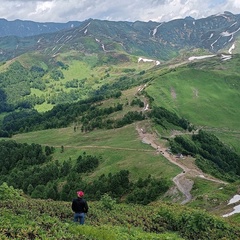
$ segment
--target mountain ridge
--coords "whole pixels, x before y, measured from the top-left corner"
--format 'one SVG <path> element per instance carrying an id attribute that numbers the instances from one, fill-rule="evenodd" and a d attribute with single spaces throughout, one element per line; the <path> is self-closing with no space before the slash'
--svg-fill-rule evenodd
<path id="1" fill-rule="evenodd" d="M 23 37 L 32 36 L 44 33 L 49 33 L 58 31 L 63 29 L 67 29 L 75 27 L 81 25 L 81 21 L 70 21 L 65 23 L 45 22 L 36 22 L 28 20 L 22 20 L 18 19 L 10 21 L 6 19 L 2 18 L 0 18 L 0 37 L 10 36 L 14 36 Z"/>
<path id="2" fill-rule="evenodd" d="M 42 50 L 52 55 L 55 55 L 64 51 L 74 50 L 85 53 L 102 52 L 104 53 L 117 51 L 126 52 L 133 55 L 151 57 L 160 60 L 167 61 L 179 55 L 181 50 L 192 51 L 199 48 L 211 53 L 217 53 L 227 48 L 230 49 L 240 34 L 240 15 L 225 12 L 222 14 L 214 15 L 204 18 L 196 20 L 192 18 L 177 19 L 167 22 L 160 23 L 151 21 L 147 22 L 135 21 L 136 22 L 118 21 L 113 21 L 93 19 L 89 19 L 82 22 L 76 27 L 61 28 L 58 32 L 55 28 L 50 30 L 55 32 L 37 34 L 23 37 L 17 36 L 4 36 L 0 38 L 0 51 L 1 49 L 0 61 L 8 60 L 28 51 Z"/>

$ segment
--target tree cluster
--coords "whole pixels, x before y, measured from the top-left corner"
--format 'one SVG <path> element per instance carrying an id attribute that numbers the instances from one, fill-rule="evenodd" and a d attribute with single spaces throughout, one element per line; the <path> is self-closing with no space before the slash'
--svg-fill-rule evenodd
<path id="1" fill-rule="evenodd" d="M 143 102 L 138 98 L 136 98 L 132 100 L 130 104 L 132 106 L 136 105 L 140 107 L 140 108 L 144 107 L 144 102 Z"/>
<path id="2" fill-rule="evenodd" d="M 196 162 L 202 169 L 207 170 L 212 169 L 212 173 L 216 176 L 217 175 L 229 179 L 227 180 L 233 179 L 237 176 L 240 177 L 240 156 L 232 149 L 226 145 L 221 142 L 215 135 L 208 133 L 200 129 L 199 133 L 194 135 L 190 138 L 182 136 L 176 136 L 174 141 L 170 141 L 171 150 L 176 153 L 182 153 L 186 155 L 190 155 L 198 157 Z M 207 167 L 209 161 L 212 163 Z"/>
<path id="3" fill-rule="evenodd" d="M 47 129 L 56 128 L 67 127 L 70 123 L 74 122 L 77 118 L 89 109 L 92 104 L 97 102 L 103 99 L 103 97 L 99 96 L 97 97 L 86 100 L 82 100 L 78 102 L 70 104 L 60 104 L 56 106 L 51 110 L 44 113 L 40 113 L 35 110 L 23 110 L 19 112 L 14 112 L 7 115 L 3 119 L 0 133 L 2 138 L 7 135 L 10 136 L 15 133 L 24 132 Z"/>
<path id="4" fill-rule="evenodd" d="M 169 123 L 174 124 L 172 125 L 178 126 L 186 130 L 191 130 L 191 124 L 186 119 L 178 117 L 177 114 L 174 113 L 162 107 L 154 107 L 152 111 L 149 114 L 150 117 L 158 124 L 167 129 L 167 128 L 166 124 Z"/>
<path id="5" fill-rule="evenodd" d="M 119 200 L 126 195 L 126 201 L 133 203 L 147 204 L 155 200 L 169 188 L 169 183 L 164 179 L 156 180 L 150 176 L 146 179 L 140 179 L 135 183 L 130 181 L 129 177 L 130 173 L 128 170 L 122 170 L 114 174 L 102 175 L 90 183 L 83 180 L 83 176 L 95 170 L 100 165 L 101 157 L 86 154 L 85 152 L 76 159 L 69 159 L 61 163 L 57 161 L 51 161 L 51 156 L 55 148 L 47 146 L 43 148 L 39 145 L 35 144 L 20 144 L 13 141 L 4 141 L 0 143 L 0 165 L 1 169 L 0 176 L 0 184 L 6 183 L 17 189 L 22 189 L 27 194 L 34 198 L 38 198 L 60 200 L 64 200 L 68 201 L 71 197 L 75 195 L 76 189 L 83 188 L 87 193 L 89 200 L 100 200 L 104 193 Z"/>

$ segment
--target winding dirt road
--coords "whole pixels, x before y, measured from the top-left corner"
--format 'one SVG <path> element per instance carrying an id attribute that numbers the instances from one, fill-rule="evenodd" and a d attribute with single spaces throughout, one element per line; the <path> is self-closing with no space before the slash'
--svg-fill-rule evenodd
<path id="1" fill-rule="evenodd" d="M 176 186 L 179 191 L 183 194 L 185 198 L 181 203 L 181 204 L 185 204 L 189 202 L 192 198 L 191 191 L 194 183 L 192 179 L 191 178 L 199 177 L 207 180 L 210 181 L 222 184 L 227 184 L 227 183 L 218 179 L 212 177 L 204 173 L 198 168 L 194 165 L 192 165 L 186 166 L 182 160 L 183 159 L 178 158 L 175 156 L 169 153 L 168 149 L 162 145 L 158 140 L 157 142 L 158 136 L 154 133 L 150 133 L 146 132 L 143 128 L 138 125 L 137 124 L 136 129 L 143 143 L 149 144 L 160 154 L 161 154 L 172 163 L 180 167 L 183 171 L 172 179 Z"/>

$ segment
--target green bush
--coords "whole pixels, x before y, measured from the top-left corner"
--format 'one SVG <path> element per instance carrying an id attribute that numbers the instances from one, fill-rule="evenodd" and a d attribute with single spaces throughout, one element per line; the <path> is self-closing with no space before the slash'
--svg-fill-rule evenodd
<path id="1" fill-rule="evenodd" d="M 22 191 L 14 189 L 12 186 L 8 186 L 6 182 L 5 182 L 1 185 L 0 186 L 0 200 L 8 200 L 13 199 L 17 200 L 22 198 L 21 197 Z"/>

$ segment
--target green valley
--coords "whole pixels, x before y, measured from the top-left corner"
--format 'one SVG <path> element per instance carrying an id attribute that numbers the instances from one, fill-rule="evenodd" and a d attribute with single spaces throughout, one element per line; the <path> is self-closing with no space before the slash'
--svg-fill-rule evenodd
<path id="1" fill-rule="evenodd" d="M 168 34 L 162 36 L 155 22 L 143 23 L 101 21 L 89 19 L 81 27 L 59 32 L 24 38 L 7 42 L 0 38 L 0 44 L 5 52 L 8 47 L 7 55 L 3 54 L 0 66 L 0 186 L 0 239 L 159 239 L 209 239 L 213 240 L 240 239 L 239 212 L 225 218 L 222 216 L 232 212 L 239 202 L 229 203 L 233 196 L 238 196 L 240 192 L 240 148 L 239 144 L 240 130 L 240 92 L 240 59 L 239 50 L 224 57 L 225 44 L 222 39 L 218 51 L 211 52 L 210 38 L 204 35 L 203 41 L 205 48 L 192 42 L 186 46 L 181 39 L 183 32 L 175 30 L 181 25 L 177 20 L 170 23 L 171 32 L 164 23 L 160 30 Z M 80 188 L 84 191 L 90 207 L 85 226 L 76 226 L 72 221 L 71 202 Z M 19 41 L 20 48 L 14 51 L 15 41 Z M 228 13 L 228 17 L 235 21 L 235 16 Z M 201 58 L 188 59 L 195 54 Z M 214 54 L 210 57 L 200 57 L 205 54 Z M 194 31 L 191 26 L 186 25 L 189 31 Z M 217 37 L 219 33 L 215 31 L 212 36 Z"/>

